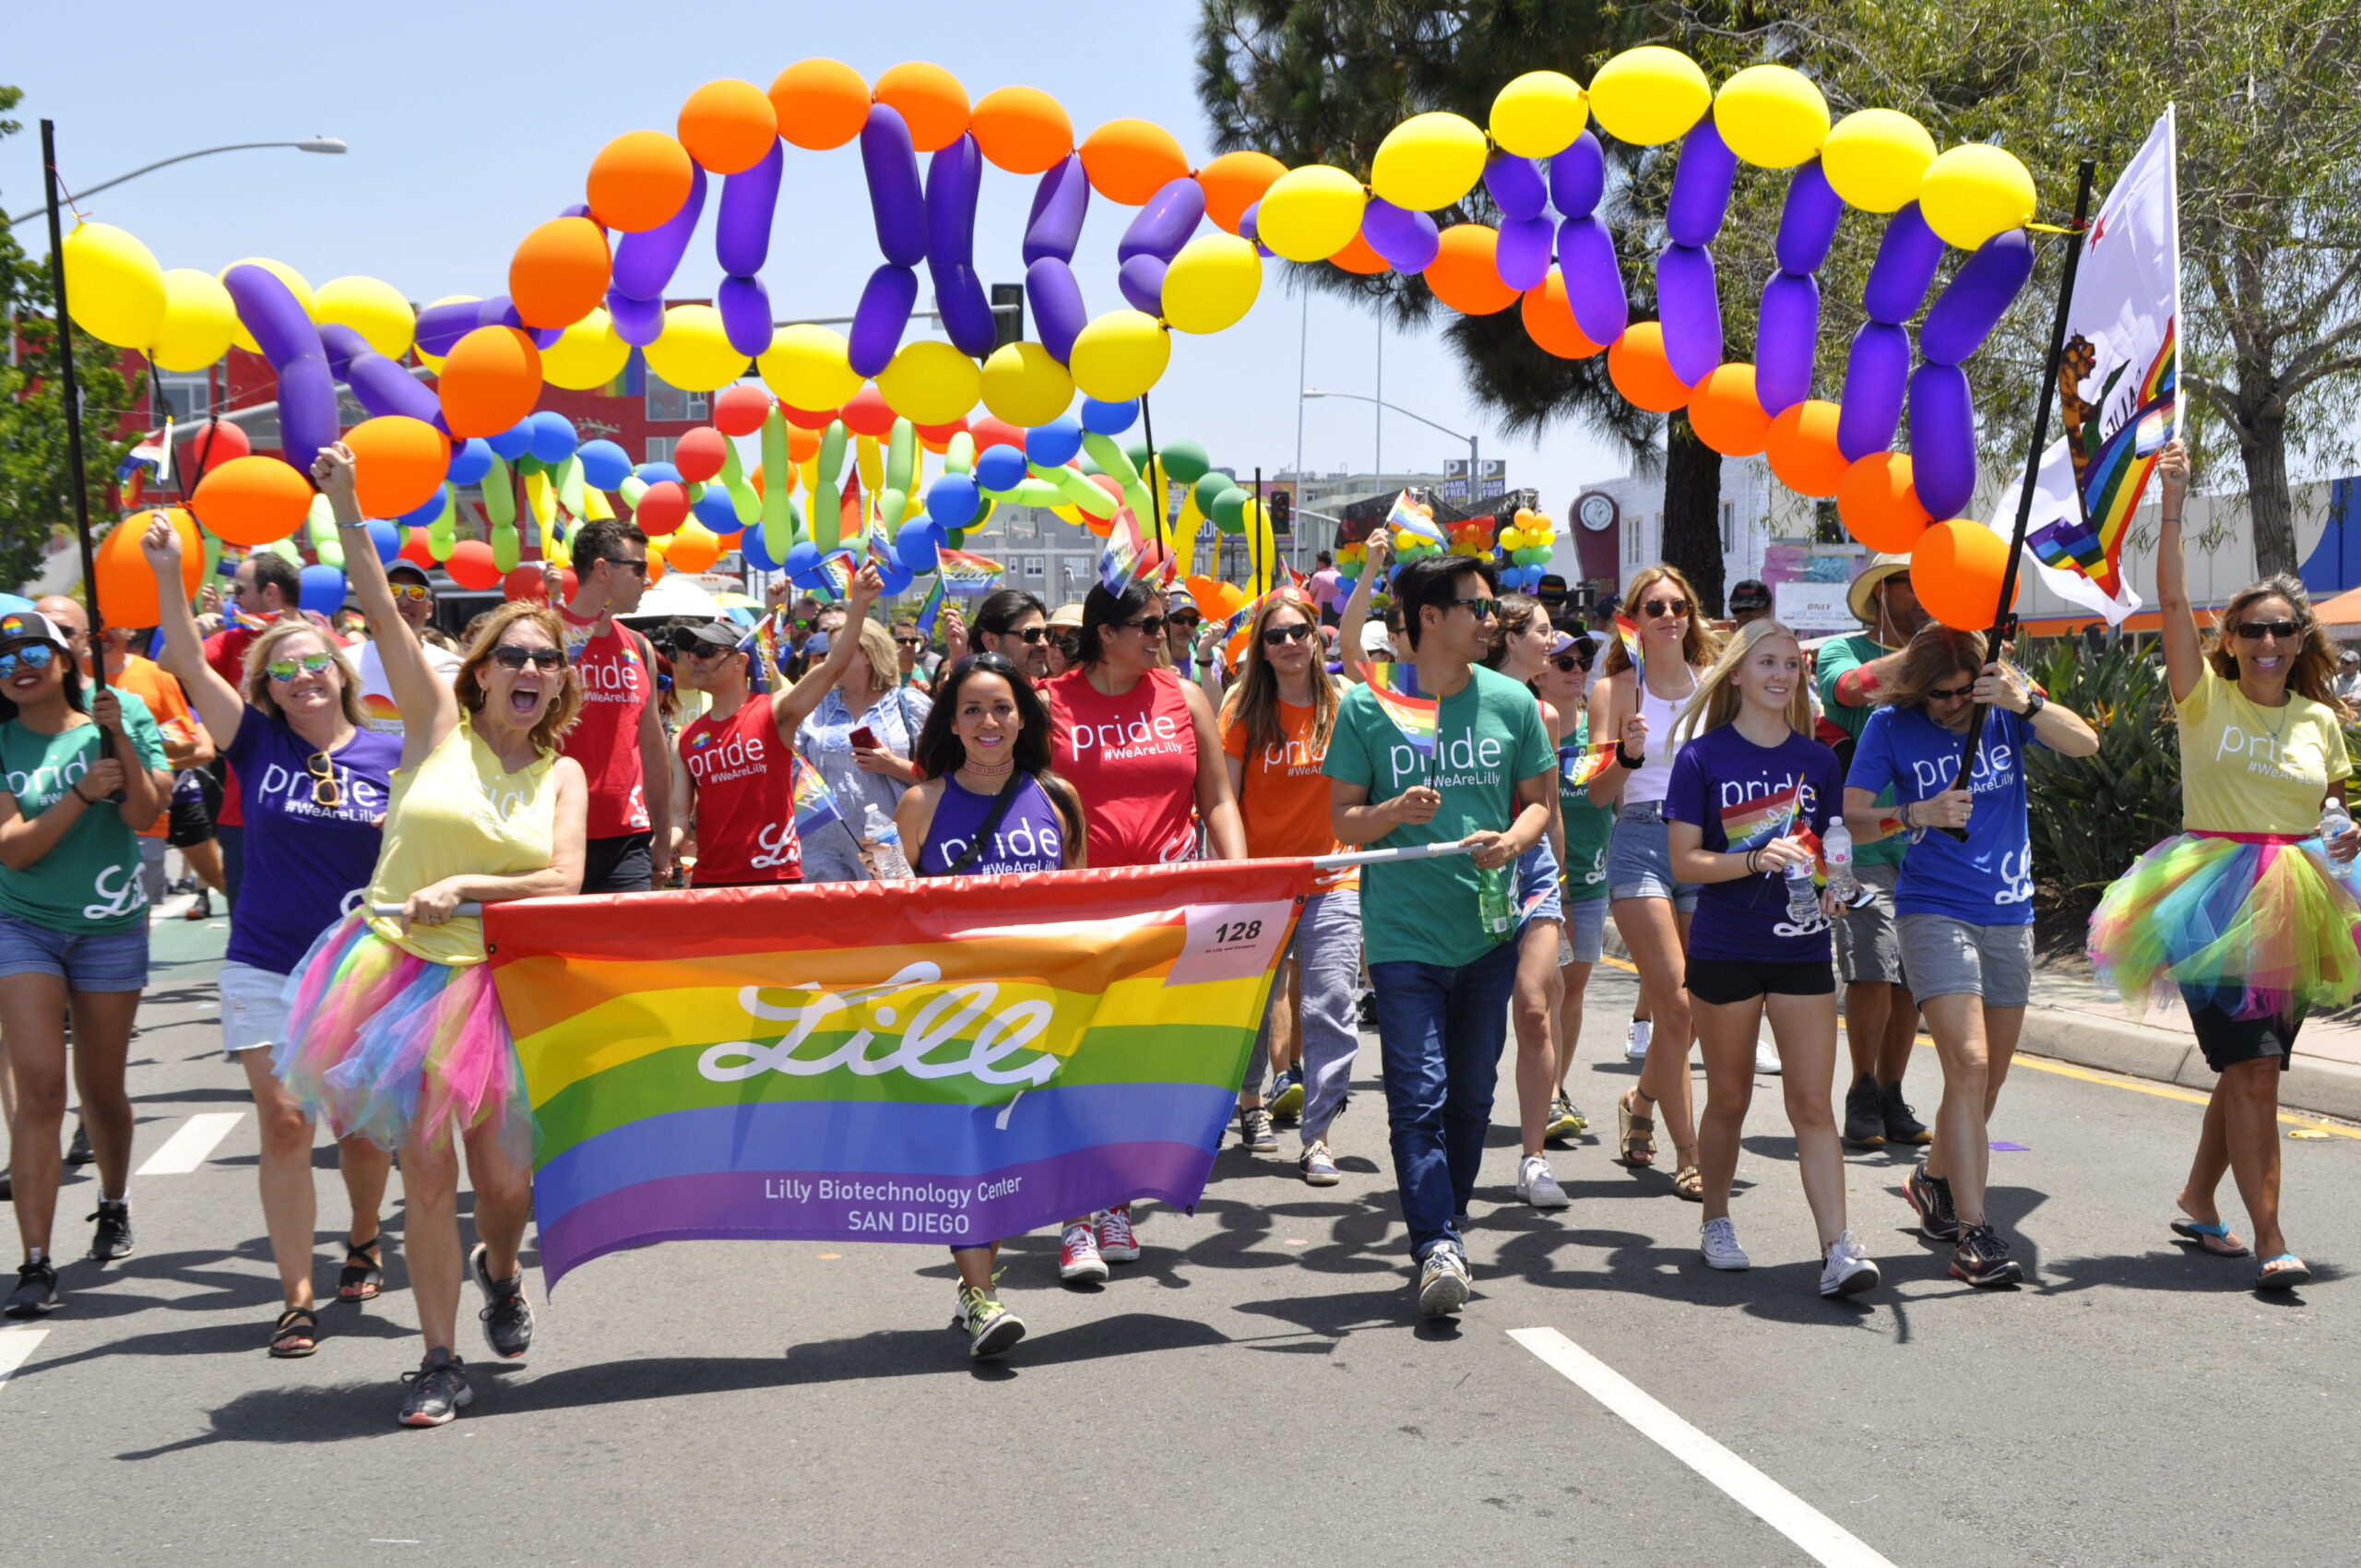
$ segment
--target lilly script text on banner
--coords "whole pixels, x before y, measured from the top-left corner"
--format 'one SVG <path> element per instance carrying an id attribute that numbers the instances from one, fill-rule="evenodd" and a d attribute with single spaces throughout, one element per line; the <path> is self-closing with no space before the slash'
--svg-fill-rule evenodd
<path id="1" fill-rule="evenodd" d="M 852 1239 L 977 1245 L 1139 1196 L 1194 1206 L 1230 1115 L 1277 963 L 1313 873 L 1307 860 L 532 901 L 491 906 L 484 913 L 494 976 L 522 1063 L 537 1127 L 536 1202 L 547 1283 L 606 1252 L 672 1239 Z"/>

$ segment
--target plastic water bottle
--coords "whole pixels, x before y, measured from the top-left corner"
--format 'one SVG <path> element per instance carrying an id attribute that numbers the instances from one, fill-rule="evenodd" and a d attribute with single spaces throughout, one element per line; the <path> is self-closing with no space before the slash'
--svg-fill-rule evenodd
<path id="1" fill-rule="evenodd" d="M 1516 914 L 1508 882 L 1510 867 L 1480 868 L 1477 869 L 1479 924 L 1487 937 L 1496 943 L 1507 940 L 1516 926 Z"/>
<path id="2" fill-rule="evenodd" d="M 872 800 L 866 806 L 864 834 L 875 844 L 871 856 L 879 880 L 909 879 L 915 874 L 904 853 L 899 830 Z"/>
<path id="3" fill-rule="evenodd" d="M 2336 837 L 2354 826 L 2355 821 L 2343 801 L 2331 798 L 2326 802 L 2318 829 L 2324 843 L 2324 851 L 2331 851 Z M 2355 862 L 2336 861 L 2332 852 L 2328 852 L 2328 868 L 2337 876 L 2349 879 L 2355 872 Z"/>
<path id="4" fill-rule="evenodd" d="M 1841 817 L 1833 817 L 1822 837 L 1822 846 L 1828 871 L 1828 886 L 1841 904 L 1849 907 L 1858 897 L 1861 888 L 1854 871 L 1854 850 L 1848 829 Z"/>
<path id="5" fill-rule="evenodd" d="M 1785 873 L 1789 920 L 1797 926 L 1810 926 L 1820 919 L 1820 902 L 1810 861 L 1807 859 L 1786 866 Z"/>

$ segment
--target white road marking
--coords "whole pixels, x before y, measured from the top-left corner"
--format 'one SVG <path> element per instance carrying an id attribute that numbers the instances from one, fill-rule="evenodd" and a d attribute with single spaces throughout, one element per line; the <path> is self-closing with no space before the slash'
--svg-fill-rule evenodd
<path id="1" fill-rule="evenodd" d="M 213 1112 L 194 1114 L 139 1166 L 134 1174 L 142 1177 L 191 1173 L 197 1170 L 243 1118 L 243 1112 Z"/>
<path id="2" fill-rule="evenodd" d="M 5 1385 L 10 1376 L 28 1360 L 48 1334 L 48 1329 L 0 1329 L 0 1385 Z"/>
<path id="3" fill-rule="evenodd" d="M 1639 1431 L 1771 1526 L 1827 1568 L 1895 1568 L 1887 1559 L 1553 1328 L 1509 1330 L 1510 1336 Z"/>

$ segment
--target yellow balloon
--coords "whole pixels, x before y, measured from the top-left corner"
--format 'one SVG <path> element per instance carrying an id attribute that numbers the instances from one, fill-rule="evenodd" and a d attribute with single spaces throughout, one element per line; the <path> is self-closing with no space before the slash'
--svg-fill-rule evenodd
<path id="1" fill-rule="evenodd" d="M 162 270 L 151 252 L 134 235 L 113 225 L 82 222 L 65 237 L 63 248 L 68 302 L 73 323 L 109 345 L 145 350 L 155 341 L 165 323 L 166 297 Z"/>
<path id="2" fill-rule="evenodd" d="M 1999 233 L 2020 227 L 2032 219 L 2035 205 L 2035 187 L 2029 171 L 2013 154 L 1987 144 L 1965 144 L 1945 150 L 1927 170 L 1917 193 L 1922 215 L 1931 229 L 1949 244 L 1971 251 Z"/>
<path id="3" fill-rule="evenodd" d="M 1732 151 L 1743 161 L 1772 170 L 1792 168 L 1812 158 L 1829 134 L 1830 115 L 1822 91 L 1804 75 L 1784 65 L 1760 65 L 1739 71 L 1723 85 L 1713 107 L 1715 127 Z"/>
<path id="4" fill-rule="evenodd" d="M 981 376 L 977 363 L 948 342 L 922 339 L 904 345 L 877 379 L 878 390 L 893 411 L 919 425 L 943 425 L 966 414 L 977 402 Z"/>
<path id="5" fill-rule="evenodd" d="M 568 390 L 587 390 L 606 385 L 623 371 L 628 361 L 631 347 L 615 333 L 609 313 L 602 307 L 594 307 L 586 317 L 563 330 L 556 343 L 540 351 L 543 379 L 551 385 Z"/>
<path id="6" fill-rule="evenodd" d="M 830 328 L 814 325 L 799 325 L 778 329 L 769 349 L 759 359 L 756 365 L 765 385 L 789 407 L 814 413 L 840 408 L 859 391 L 863 378 L 849 368 L 847 339 Z"/>
<path id="7" fill-rule="evenodd" d="M 750 362 L 730 344 L 718 311 L 706 304 L 684 304 L 667 308 L 662 336 L 644 350 L 649 368 L 665 382 L 687 391 L 715 391 L 742 377 Z"/>
<path id="8" fill-rule="evenodd" d="M 865 491 L 872 493 L 880 488 L 884 471 L 879 439 L 873 435 L 861 434 L 855 437 L 855 457 L 856 469 Z"/>
<path id="9" fill-rule="evenodd" d="M 1380 197 L 1400 208 L 1420 210 L 1444 208 L 1465 196 L 1481 177 L 1489 148 L 1483 131 L 1463 116 L 1443 111 L 1414 115 L 1390 130 L 1378 148 L 1371 163 L 1370 188 Z"/>
<path id="10" fill-rule="evenodd" d="M 224 276 L 233 266 L 249 265 L 259 267 L 279 278 L 292 292 L 307 315 L 313 315 L 315 306 L 315 297 L 313 289 L 301 274 L 284 264 L 268 258 L 247 257 L 223 267 L 216 278 Z M 261 353 L 259 346 L 241 323 L 233 327 L 232 343 L 249 352 Z"/>
<path id="11" fill-rule="evenodd" d="M 1618 139 L 1637 146 L 1659 145 L 1681 137 L 1706 113 L 1713 101 L 1712 89 L 1703 70 L 1686 55 L 1656 44 L 1627 50 L 1605 63 L 1592 81 L 1589 108 L 1602 127 Z"/>
<path id="12" fill-rule="evenodd" d="M 322 325 L 336 323 L 352 328 L 379 353 L 399 360 L 411 346 L 416 320 L 408 301 L 396 287 L 374 278 L 350 276 L 331 279 L 318 287 L 313 315 Z"/>
<path id="13" fill-rule="evenodd" d="M 172 268 L 162 273 L 165 304 L 163 322 L 148 353 L 160 370 L 188 372 L 205 369 L 220 361 L 228 352 L 236 321 L 234 303 L 224 286 L 211 275 L 191 268 Z"/>
<path id="14" fill-rule="evenodd" d="M 1171 260 L 1163 281 L 1162 303 L 1165 318 L 1175 328 L 1198 335 L 1224 331 L 1246 316 L 1260 293 L 1261 264 L 1253 243 L 1234 235 L 1210 232 L 1192 240 Z"/>
<path id="15" fill-rule="evenodd" d="M 1938 152 L 1931 135 L 1914 118 L 1896 111 L 1874 108 L 1860 110 L 1843 118 L 1826 137 L 1821 153 L 1823 172 L 1839 198 L 1858 210 L 1890 214 L 1916 198 L 1922 179 Z"/>
<path id="16" fill-rule="evenodd" d="M 997 418 L 1022 429 L 1048 423 L 1064 412 L 1073 399 L 1074 383 L 1068 371 L 1038 342 L 1021 341 L 1002 346 L 985 362 L 980 373 L 980 394 L 987 410 Z"/>
<path id="17" fill-rule="evenodd" d="M 1537 70 L 1520 76 L 1502 88 L 1492 103 L 1489 118 L 1490 136 L 1502 150 L 1524 158 L 1551 157 L 1570 146 L 1584 129 L 1589 114 L 1583 90 L 1572 78 L 1553 70 Z"/>
<path id="18" fill-rule="evenodd" d="M 1166 369 L 1170 352 L 1169 334 L 1154 317 L 1133 310 L 1113 310 L 1096 317 L 1082 329 L 1074 342 L 1067 364 L 1076 386 L 1087 396 L 1106 402 L 1121 402 L 1140 396 L 1151 389 Z"/>
<path id="19" fill-rule="evenodd" d="M 1349 244 L 1358 232 L 1367 198 L 1360 182 L 1346 171 L 1327 165 L 1310 165 L 1287 171 L 1273 183 L 1261 200 L 1257 214 L 1257 235 L 1263 244 L 1287 259 L 1304 262 L 1324 260 Z"/>
<path id="20" fill-rule="evenodd" d="M 445 357 L 432 354 L 413 344 L 417 360 L 431 370 L 439 373 Z M 479 303 L 479 296 L 444 296 L 429 303 L 423 309 L 430 311 L 441 305 Z"/>

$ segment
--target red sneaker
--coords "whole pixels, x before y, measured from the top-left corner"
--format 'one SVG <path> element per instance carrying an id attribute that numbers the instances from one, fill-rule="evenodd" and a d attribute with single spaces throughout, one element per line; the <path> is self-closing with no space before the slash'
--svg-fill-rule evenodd
<path id="1" fill-rule="evenodd" d="M 1064 1227 L 1061 1248 L 1060 1277 L 1065 1282 L 1103 1282 L 1109 1277 L 1109 1270 L 1092 1226 L 1085 1221 Z"/>
<path id="2" fill-rule="evenodd" d="M 1109 1262 L 1127 1263 L 1137 1261 L 1142 1253 L 1132 1225 L 1130 1206 L 1126 1204 L 1106 1211 L 1100 1216 L 1097 1229 L 1097 1253 Z"/>

